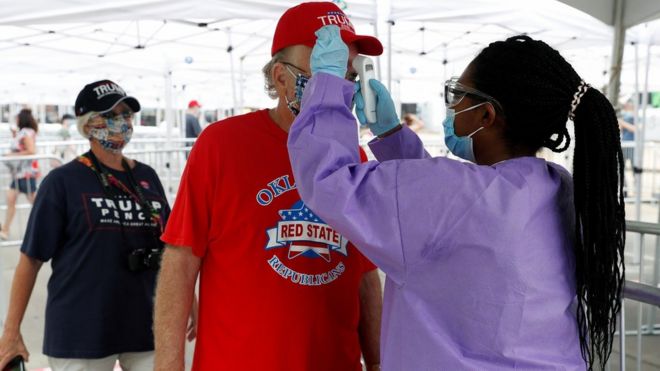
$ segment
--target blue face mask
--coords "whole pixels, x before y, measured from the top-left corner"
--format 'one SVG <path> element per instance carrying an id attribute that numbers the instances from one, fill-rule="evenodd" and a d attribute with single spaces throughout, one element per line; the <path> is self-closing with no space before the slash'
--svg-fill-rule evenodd
<path id="1" fill-rule="evenodd" d="M 483 126 L 466 136 L 460 137 L 455 134 L 454 124 L 455 116 L 459 114 L 476 108 L 490 102 L 484 102 L 471 107 L 470 107 L 458 112 L 451 108 L 447 108 L 446 118 L 443 122 L 443 124 L 445 135 L 445 143 L 452 154 L 467 161 L 476 162 L 473 149 L 473 141 L 472 136 L 484 128 Z"/>

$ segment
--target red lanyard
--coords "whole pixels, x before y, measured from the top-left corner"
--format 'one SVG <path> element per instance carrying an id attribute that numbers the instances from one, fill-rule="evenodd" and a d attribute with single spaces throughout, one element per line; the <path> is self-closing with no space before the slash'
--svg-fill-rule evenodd
<path id="1" fill-rule="evenodd" d="M 163 225 L 161 216 L 152 206 L 150 202 L 145 198 L 138 185 L 133 178 L 132 172 L 125 160 L 122 160 L 122 164 L 130 179 L 132 180 L 134 191 L 128 187 L 116 177 L 112 174 L 106 171 L 98 162 L 98 161 L 91 151 L 78 157 L 78 161 L 80 162 L 92 170 L 100 180 L 106 193 L 111 185 L 129 196 L 133 201 L 142 206 L 142 208 L 149 212 L 152 222 L 159 227 L 161 235 L 163 232 Z"/>

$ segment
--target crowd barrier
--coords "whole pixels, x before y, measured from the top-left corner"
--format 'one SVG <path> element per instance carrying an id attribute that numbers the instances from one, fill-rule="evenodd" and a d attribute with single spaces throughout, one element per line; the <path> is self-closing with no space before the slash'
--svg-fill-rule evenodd
<path id="1" fill-rule="evenodd" d="M 639 264 L 627 260 L 626 279 L 617 332 L 618 342 L 615 346 L 613 352 L 619 357 L 612 357 L 607 369 L 616 367 L 620 370 L 635 370 L 640 371 L 647 368 L 656 369 L 660 367 L 660 296 L 660 223 L 648 223 L 628 220 L 626 224 L 627 238 L 629 242 L 627 248 L 635 248 L 639 249 L 637 253 L 640 258 Z M 630 342 L 629 338 L 634 338 L 634 342 Z"/>

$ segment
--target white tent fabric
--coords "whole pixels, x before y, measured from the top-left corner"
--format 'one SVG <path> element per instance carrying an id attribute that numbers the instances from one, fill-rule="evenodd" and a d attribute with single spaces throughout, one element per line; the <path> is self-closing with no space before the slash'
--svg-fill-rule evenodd
<path id="1" fill-rule="evenodd" d="M 651 0 L 625 0 L 623 3 L 623 24 L 624 28 L 629 28 L 638 24 L 652 21 L 660 17 L 660 2 Z M 561 1 L 594 17 L 609 25 L 615 25 L 615 7 L 617 0 L 600 0 L 596 1 L 590 0 L 561 0 Z"/>
<path id="2" fill-rule="evenodd" d="M 276 21 L 283 11 L 298 2 L 290 0 L 255 0 L 233 1 L 207 0 L 119 0 L 37 0 L 11 1 L 3 0 L 0 9 L 0 102 L 71 104 L 81 86 L 95 79 L 111 78 L 139 97 L 147 106 L 162 107 L 164 103 L 166 74 L 171 71 L 174 107 L 181 107 L 190 99 L 199 99 L 207 107 L 231 108 L 235 105 L 261 107 L 272 104 L 263 92 L 260 68 L 269 58 L 270 42 Z M 468 0 L 460 2 L 433 0 L 384 1 L 370 0 L 346 0 L 338 2 L 350 16 L 359 32 L 371 34 L 378 28 L 380 39 L 387 45 L 387 28 L 382 21 L 391 20 L 392 79 L 395 96 L 405 102 L 439 101 L 442 83 L 449 76 L 460 73 L 470 59 L 489 42 L 519 33 L 542 39 L 559 49 L 594 86 L 604 86 L 611 52 L 612 28 L 598 20 L 555 0 Z M 385 57 L 380 62 L 383 73 L 388 68 Z M 234 82 L 237 91 L 231 91 Z"/>

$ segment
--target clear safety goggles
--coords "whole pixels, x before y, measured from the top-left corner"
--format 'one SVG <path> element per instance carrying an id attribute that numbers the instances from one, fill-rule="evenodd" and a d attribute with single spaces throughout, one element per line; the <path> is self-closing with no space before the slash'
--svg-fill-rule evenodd
<path id="1" fill-rule="evenodd" d="M 284 61 L 279 61 L 279 63 L 283 64 L 291 74 L 295 77 L 297 77 L 297 75 L 300 75 L 307 79 L 311 79 L 311 75 L 301 68 L 291 63 Z M 291 71 L 290 67 L 292 67 L 298 71 L 299 71 L 297 74 L 292 71 Z"/>
<path id="2" fill-rule="evenodd" d="M 503 113 L 502 105 L 494 98 L 476 89 L 464 85 L 458 82 L 458 77 L 453 77 L 445 82 L 444 91 L 444 95 L 445 103 L 448 108 L 451 108 L 459 104 L 466 95 L 471 95 L 493 103 L 496 109 Z"/>

